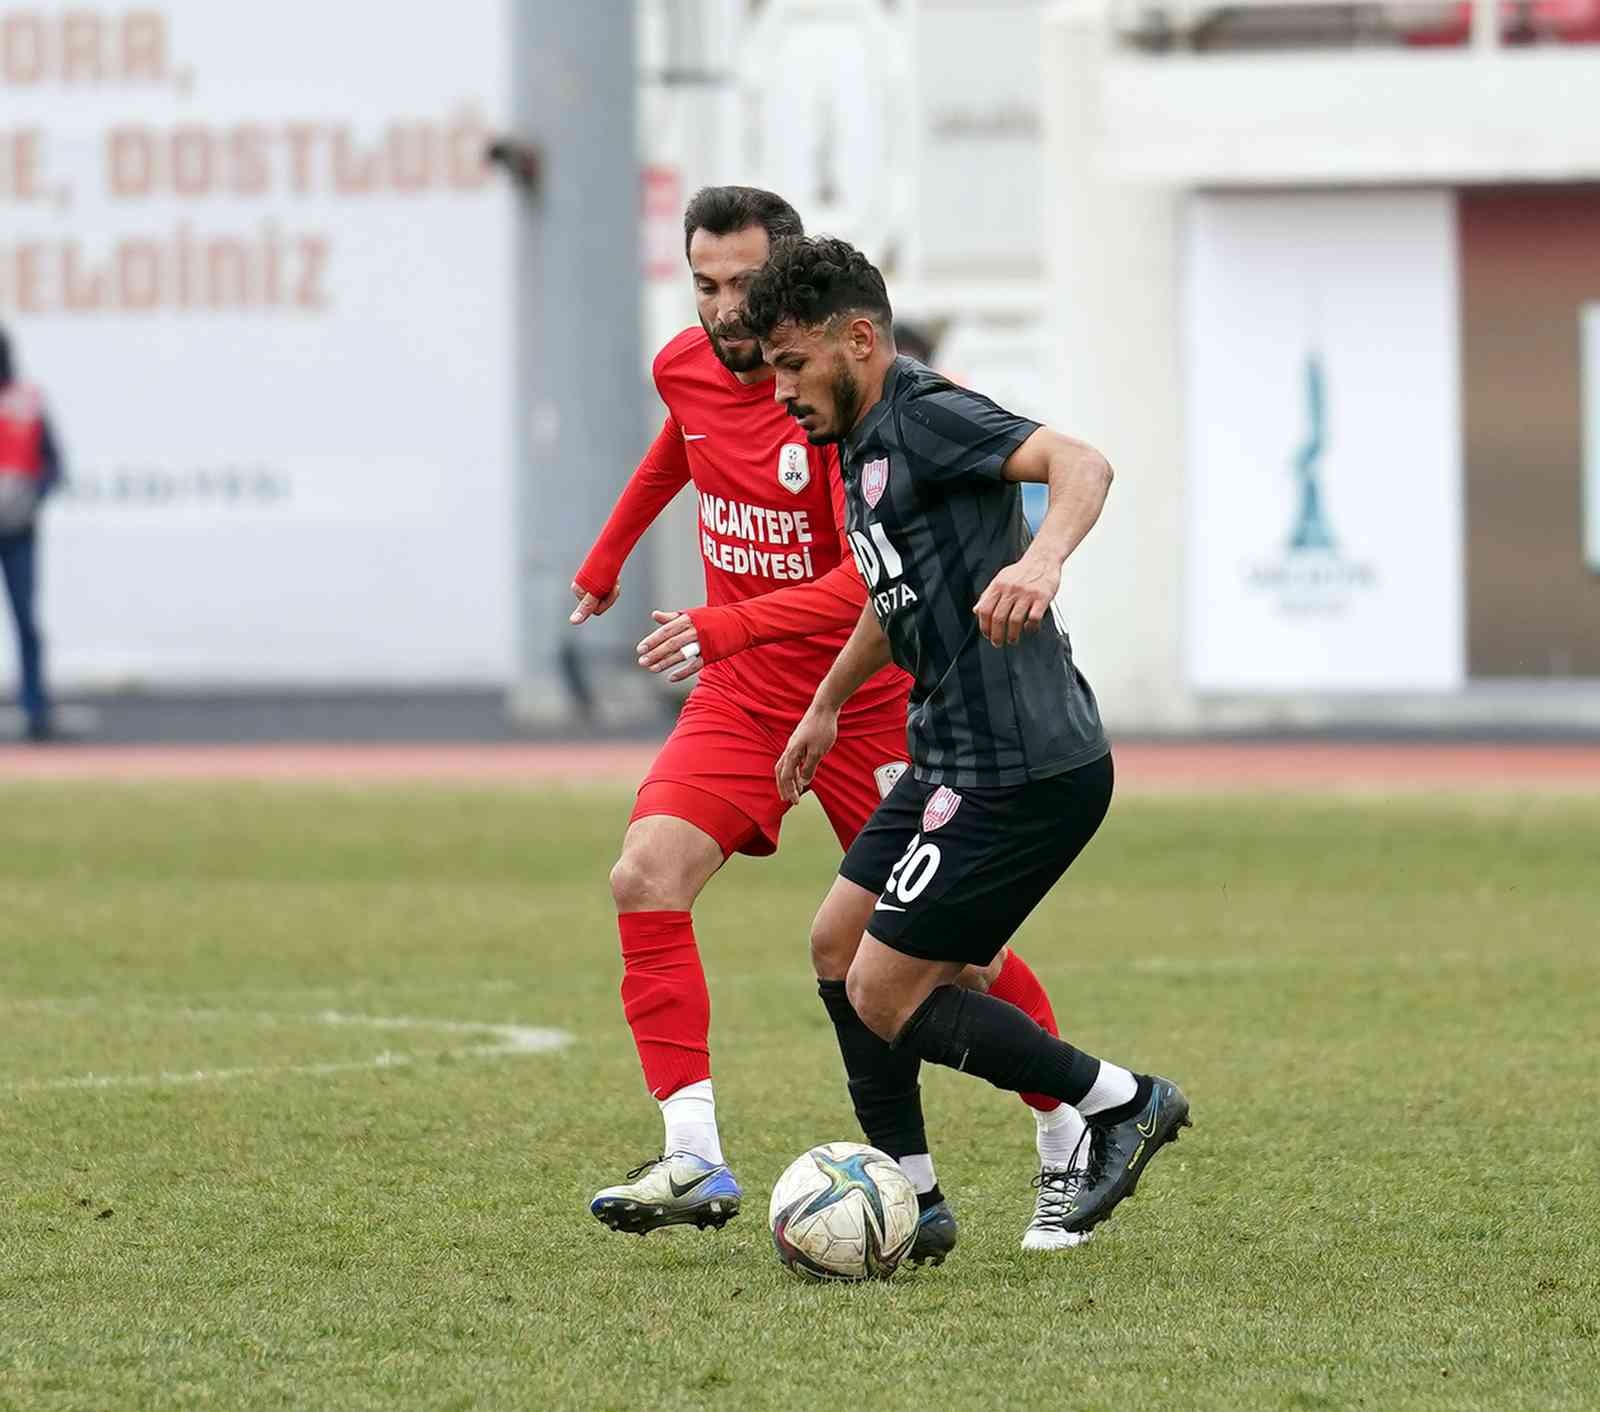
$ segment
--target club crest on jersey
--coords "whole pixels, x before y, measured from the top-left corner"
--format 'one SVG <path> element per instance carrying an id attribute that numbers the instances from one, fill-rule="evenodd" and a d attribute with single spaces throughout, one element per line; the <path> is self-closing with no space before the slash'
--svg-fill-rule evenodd
<path id="1" fill-rule="evenodd" d="M 777 474 L 779 483 L 785 490 L 797 495 L 804 491 L 810 483 L 811 473 L 806 445 L 797 443 L 786 443 L 780 449 Z"/>
<path id="2" fill-rule="evenodd" d="M 936 830 L 948 823 L 960 806 L 962 798 L 959 794 L 945 786 L 939 786 L 928 799 L 923 812 L 922 823 L 923 832 L 928 833 Z"/>
<path id="3" fill-rule="evenodd" d="M 876 785 L 881 798 L 886 798 L 908 769 L 907 764 L 902 761 L 892 761 L 878 767 L 873 772 Z"/>
<path id="4" fill-rule="evenodd" d="M 871 508 L 876 508 L 886 488 L 889 471 L 889 459 L 885 457 L 866 462 L 862 472 L 862 491 L 867 504 Z"/>

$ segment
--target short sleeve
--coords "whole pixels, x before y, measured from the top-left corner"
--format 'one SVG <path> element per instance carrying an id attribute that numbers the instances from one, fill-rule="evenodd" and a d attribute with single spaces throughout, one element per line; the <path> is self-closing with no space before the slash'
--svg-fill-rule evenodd
<path id="1" fill-rule="evenodd" d="M 980 394 L 949 384 L 909 400 L 900 417 L 900 433 L 913 479 L 948 484 L 975 477 L 1000 481 L 1005 462 L 1041 424 L 1007 411 Z"/>

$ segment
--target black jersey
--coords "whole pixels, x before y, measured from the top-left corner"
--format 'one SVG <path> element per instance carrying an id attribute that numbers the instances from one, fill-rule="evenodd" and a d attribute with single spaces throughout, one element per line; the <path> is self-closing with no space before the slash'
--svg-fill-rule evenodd
<path id="1" fill-rule="evenodd" d="M 1020 486 L 1002 478 L 1004 461 L 1039 427 L 901 355 L 887 374 L 883 393 L 842 446 L 849 536 L 875 614 L 888 637 L 894 661 L 915 678 L 908 711 L 908 750 L 918 780 L 971 788 L 1008 786 L 1055 775 L 1093 761 L 1108 751 L 1094 694 L 1074 665 L 1069 638 L 1055 611 L 1016 644 L 997 649 L 981 636 L 973 608 L 996 573 L 1018 560 L 1032 539 L 1022 511 Z"/>

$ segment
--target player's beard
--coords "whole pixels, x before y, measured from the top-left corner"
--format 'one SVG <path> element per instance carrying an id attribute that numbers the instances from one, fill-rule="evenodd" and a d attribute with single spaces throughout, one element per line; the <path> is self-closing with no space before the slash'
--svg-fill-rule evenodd
<path id="1" fill-rule="evenodd" d="M 861 401 L 860 388 L 842 354 L 836 354 L 830 386 L 833 403 L 833 421 L 831 426 L 817 431 L 806 431 L 808 442 L 814 446 L 842 442 L 856 421 Z M 816 415 L 816 409 L 809 404 L 791 400 L 786 405 L 786 409 L 795 420 L 800 421 Z"/>
<path id="2" fill-rule="evenodd" d="M 833 427 L 825 434 L 807 438 L 815 444 L 842 441 L 855 424 L 858 417 L 862 398 L 860 386 L 842 354 L 836 354 L 831 387 L 834 409 Z"/>
<path id="3" fill-rule="evenodd" d="M 764 365 L 760 346 L 740 324 L 720 325 L 714 328 L 702 318 L 701 323 L 707 334 L 716 357 L 730 372 L 739 373 L 753 372 Z M 751 344 L 749 351 L 732 350 L 725 340 L 750 338 Z"/>

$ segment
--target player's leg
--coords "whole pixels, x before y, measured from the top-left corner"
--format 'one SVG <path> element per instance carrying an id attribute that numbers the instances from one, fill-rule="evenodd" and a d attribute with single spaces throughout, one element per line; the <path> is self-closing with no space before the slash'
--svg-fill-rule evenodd
<path id="1" fill-rule="evenodd" d="M 812 926 L 811 949 L 821 997 L 836 1031 L 857 1117 L 869 1142 L 897 1158 L 917 1189 L 925 1223 L 912 1257 L 941 1259 L 956 1243 L 958 1228 L 939 1188 L 927 1142 L 917 1079 L 920 1062 L 910 1053 L 897 1056 L 862 1024 L 845 997 L 843 981 L 862 934 L 869 929 L 876 894 L 842 877 L 836 880 Z M 906 772 L 903 721 L 895 720 L 877 729 L 842 735 L 817 772 L 812 787 L 843 848 L 849 849 L 890 789 Z M 1043 1094 L 1023 1094 L 1022 1099 L 1032 1114 L 1040 1165 L 1034 1223 L 1024 1237 L 1025 1249 L 1049 1250 L 1075 1246 L 1087 1236 L 1061 1231 L 1051 1219 L 1060 1178 L 1086 1159 L 1084 1119 L 1071 1107 Z M 964 968 L 958 983 L 987 992 L 1018 1007 L 1053 1035 L 1058 1033 L 1051 1001 L 1032 969 L 1008 946 L 988 966 Z"/>
<path id="2" fill-rule="evenodd" d="M 670 814 L 636 818 L 630 825 L 609 879 L 617 915 L 624 969 L 621 991 L 624 1014 L 633 1036 L 648 1090 L 664 1109 L 666 1151 L 685 1151 L 720 1164 L 722 1156 L 709 1089 L 709 993 L 693 930 L 691 909 L 702 888 L 722 865 L 725 855 L 717 839 L 695 824 Z"/>
<path id="3" fill-rule="evenodd" d="M 0 536 L 0 567 L 3 571 L 16 631 L 20 681 L 18 700 L 26 721 L 28 736 L 42 739 L 49 731 L 49 712 L 43 684 L 42 644 L 34 609 L 36 578 L 36 554 L 37 532 L 32 528 Z"/>
<path id="4" fill-rule="evenodd" d="M 813 921 L 809 943 L 820 998 L 835 1030 L 858 1123 L 868 1142 L 896 1159 L 917 1191 L 922 1220 L 910 1258 L 916 1263 L 941 1263 L 958 1241 L 958 1226 L 939 1186 L 927 1138 L 919 1084 L 920 1059 L 908 1052 L 896 1053 L 857 1018 L 845 995 L 845 977 L 860 937 L 870 923 L 874 894 L 843 878 L 837 878 Z M 896 781 L 906 772 L 904 717 L 898 711 L 879 728 L 842 735 L 817 772 L 812 788 L 843 849 L 848 849 Z"/>
<path id="5" fill-rule="evenodd" d="M 927 1138 L 918 1079 L 920 1061 L 910 1053 L 897 1054 L 861 1023 L 845 996 L 844 979 L 860 938 L 869 925 L 876 895 L 839 877 L 816 915 L 811 932 L 811 952 L 821 998 L 835 1029 L 857 1118 L 869 1142 L 897 1159 L 917 1190 L 921 1215 L 918 1237 L 910 1256 L 914 1263 L 941 1263 L 959 1241 L 959 1226 L 939 1186 Z M 881 723 L 842 734 L 816 774 L 812 788 L 842 847 L 848 850 L 884 797 L 906 771 L 904 715 L 897 709 Z M 1053 1012 L 1046 992 L 1026 964 L 1008 948 L 987 967 L 966 967 L 958 983 L 998 994 L 1055 1032 Z M 1022 1095 L 1035 1119 L 1036 1142 L 1044 1153 L 1064 1144 L 1061 1165 L 1069 1165 L 1084 1124 L 1074 1110 L 1044 1095 Z M 1083 1237 L 1051 1237 L 1050 1245 L 1075 1244 Z"/>
<path id="6" fill-rule="evenodd" d="M 898 788 L 847 856 L 841 871 L 868 886 L 871 871 L 883 876 L 883 890 L 847 977 L 847 998 L 866 1026 L 898 1048 L 981 1077 L 1010 1091 L 1043 1093 L 1075 1107 L 1089 1120 L 1089 1160 L 1083 1177 L 1063 1193 L 1062 1230 L 1090 1230 L 1133 1190 L 1146 1164 L 1188 1121 L 1188 1101 L 1171 1081 L 1137 1073 L 1087 1054 L 1047 1032 L 1011 1005 L 955 983 L 962 965 L 988 961 L 1092 837 L 1110 800 L 1111 770 L 1109 758 L 1068 774 L 1008 790 L 945 791 L 922 808 L 925 787 Z M 883 868 L 893 841 L 905 842 L 895 862 Z"/>
<path id="7" fill-rule="evenodd" d="M 669 815 L 651 815 L 631 822 L 611 878 L 623 959 L 622 1003 L 648 1089 L 660 1106 L 664 1128 L 661 1158 L 630 1171 L 625 1181 L 599 1191 L 591 1201 L 591 1213 L 613 1229 L 641 1234 L 670 1223 L 718 1227 L 738 1211 L 742 1194 L 725 1161 L 717 1128 L 709 1056 L 710 997 L 694 934 L 690 909 L 702 888 L 726 857 L 716 839 L 696 825 Z"/>
<path id="8" fill-rule="evenodd" d="M 875 896 L 842 877 L 836 878 L 812 926 L 812 953 L 820 997 L 832 1023 L 845 1068 L 852 1104 L 866 1141 L 895 1158 L 915 1187 L 919 1205 L 919 1231 L 908 1258 L 915 1264 L 942 1264 L 959 1240 L 959 1226 L 939 1186 L 926 1133 L 919 1081 L 921 1059 L 908 1050 L 897 1051 L 863 1024 L 847 1000 L 845 978 L 857 944 L 870 919 Z M 837 944 L 840 937 L 849 937 L 848 947 Z"/>
<path id="9" fill-rule="evenodd" d="M 1067 1191 L 1087 1167 L 1089 1145 L 1083 1141 L 1087 1130 L 1086 1120 L 1077 1109 L 1043 1094 L 1024 1093 L 1019 1096 L 1033 1114 L 1039 1167 L 1033 1183 L 1036 1193 L 1034 1215 L 1021 1240 L 1024 1250 L 1048 1251 L 1072 1248 L 1087 1240 L 1093 1232 L 1074 1232 L 1063 1229 Z M 1015 1005 L 1053 1036 L 1060 1035 L 1050 998 L 1031 969 L 1015 950 L 1007 945 L 994 963 L 980 971 L 969 968 L 961 978 L 965 985 L 970 977 L 986 978 L 993 971 L 994 980 L 984 988 L 989 995 Z"/>
<path id="10" fill-rule="evenodd" d="M 904 721 L 898 712 L 880 726 L 842 734 L 819 768 L 812 787 L 843 849 L 848 850 L 883 798 L 906 771 Z M 1051 1000 L 1038 976 L 1014 949 L 1007 946 L 988 966 L 968 968 L 960 983 L 983 990 L 1017 1006 L 1053 1035 L 1059 1032 Z M 825 946 L 827 957 L 836 969 L 827 973 L 842 976 L 860 933 L 840 932 L 836 937 L 820 938 L 813 929 L 813 957 Z M 1047 1095 L 1023 1094 L 1022 1101 L 1037 1113 L 1048 1114 L 1061 1106 Z"/>
<path id="11" fill-rule="evenodd" d="M 772 779 L 771 744 L 748 717 L 708 692 L 692 695 L 640 792 L 611 880 L 623 958 L 622 1001 L 649 1092 L 660 1106 L 665 1131 L 661 1159 L 630 1172 L 627 1180 L 602 1190 L 590 1201 L 593 1214 L 612 1228 L 642 1234 L 663 1224 L 721 1225 L 738 1212 L 742 1194 L 725 1161 L 717 1125 L 709 1055 L 710 996 L 694 933 L 691 909 L 700 892 L 733 851 L 773 852 L 782 811 Z"/>
<path id="12" fill-rule="evenodd" d="M 1167 1079 L 1135 1072 L 1096 1057 L 1050 1035 L 1012 1006 L 954 983 L 960 963 L 935 961 L 897 951 L 868 934 L 852 965 L 846 993 L 870 1029 L 922 1058 L 984 1078 L 995 1086 L 1018 1092 L 1033 1088 L 1075 1106 L 1088 1119 L 1090 1151 L 1082 1174 L 1062 1184 L 1059 1224 L 1068 1234 L 1091 1230 L 1133 1191 L 1148 1161 L 1189 1122 L 1187 1098 Z"/>

